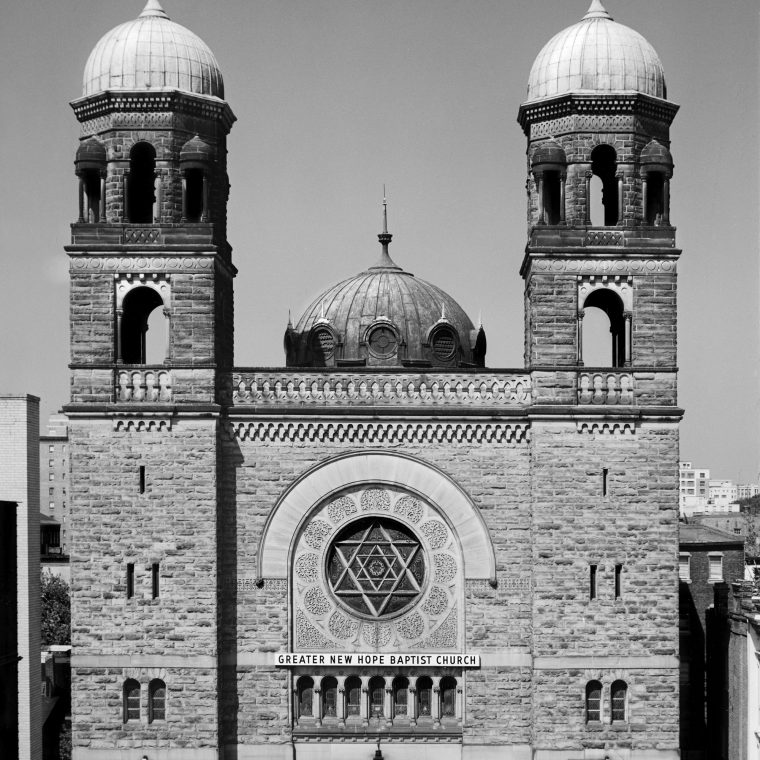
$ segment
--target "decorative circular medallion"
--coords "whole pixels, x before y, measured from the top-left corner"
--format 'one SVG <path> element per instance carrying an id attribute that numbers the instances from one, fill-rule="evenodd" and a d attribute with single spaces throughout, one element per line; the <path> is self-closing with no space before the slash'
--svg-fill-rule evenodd
<path id="1" fill-rule="evenodd" d="M 425 562 L 420 541 L 406 526 L 394 519 L 370 517 L 352 522 L 340 531 L 330 547 L 327 556 L 327 575 L 330 588 L 337 599 L 353 611 L 371 618 L 383 618 L 397 615 L 412 606 L 422 596 L 425 578 Z"/>
<path id="2" fill-rule="evenodd" d="M 376 356 L 380 358 L 386 358 L 392 356 L 397 352 L 398 346 L 398 339 L 393 329 L 387 325 L 380 325 L 372 329 L 368 337 L 369 350 Z"/>

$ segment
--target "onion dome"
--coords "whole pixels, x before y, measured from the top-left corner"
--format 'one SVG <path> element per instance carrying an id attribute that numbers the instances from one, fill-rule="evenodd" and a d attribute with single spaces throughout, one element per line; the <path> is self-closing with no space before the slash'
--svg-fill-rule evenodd
<path id="1" fill-rule="evenodd" d="M 642 35 L 626 26 L 615 22 L 599 0 L 592 0 L 589 10 L 580 22 L 565 29 L 553 37 L 539 53 L 531 69 L 527 91 L 527 102 L 570 93 L 602 93 L 635 92 L 663 99 L 667 97 L 665 80 L 662 64 L 653 47 Z"/>
<path id="2" fill-rule="evenodd" d="M 183 163 L 201 163 L 213 161 L 213 150 L 209 144 L 203 141 L 197 134 L 182 146 L 180 153 L 180 161 Z"/>
<path id="3" fill-rule="evenodd" d="M 108 90 L 177 90 L 224 99 L 223 79 L 217 62 L 211 50 L 197 35 L 171 20 L 157 0 L 149 0 L 137 19 L 119 25 L 103 36 L 92 51 L 86 63 L 83 80 L 83 93 L 84 97 Z"/>
<path id="4" fill-rule="evenodd" d="M 673 160 L 670 151 L 661 143 L 653 138 L 645 147 L 641 153 L 640 160 L 640 164 L 644 167 L 672 169 L 673 165 Z"/>
<path id="5" fill-rule="evenodd" d="M 531 162 L 533 166 L 548 164 L 557 165 L 563 165 L 567 163 L 567 158 L 564 150 L 554 139 L 550 139 L 540 142 L 533 154 Z"/>
<path id="6" fill-rule="evenodd" d="M 455 300 L 440 288 L 402 269 L 390 258 L 388 247 L 392 237 L 387 231 L 387 220 L 379 237 L 382 247 L 381 257 L 375 264 L 364 271 L 329 288 L 318 296 L 305 311 L 294 328 L 290 323 L 284 337 L 288 366 L 354 366 L 415 367 L 438 366 L 455 367 L 484 365 L 486 341 L 482 326 L 478 329 Z"/>
<path id="7" fill-rule="evenodd" d="M 106 165 L 107 158 L 106 146 L 98 139 L 93 136 L 82 141 L 77 149 L 75 161 L 79 168 L 99 168 Z"/>

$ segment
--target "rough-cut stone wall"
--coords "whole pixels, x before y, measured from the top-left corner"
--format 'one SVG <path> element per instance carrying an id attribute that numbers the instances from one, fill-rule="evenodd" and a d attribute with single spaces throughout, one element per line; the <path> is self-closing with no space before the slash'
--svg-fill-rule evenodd
<path id="1" fill-rule="evenodd" d="M 114 431 L 111 419 L 83 420 L 73 418 L 70 429 L 71 461 L 71 519 L 76 528 L 72 537 L 72 641 L 75 664 L 74 742 L 77 746 L 136 747 L 146 736 L 177 746 L 211 746 L 217 733 L 216 681 L 217 628 L 217 548 L 216 421 L 212 419 L 175 419 L 171 427 L 152 432 Z M 121 724 L 122 685 L 127 676 L 138 678 L 147 690 L 148 676 L 165 678 L 168 690 L 166 722 Z M 126 598 L 127 563 L 135 564 L 134 598 Z M 158 598 L 152 599 L 151 564 L 159 563 L 160 590 Z M 145 467 L 145 491 L 140 491 L 140 466 Z M 143 670 L 147 667 L 164 669 L 165 677 Z"/>

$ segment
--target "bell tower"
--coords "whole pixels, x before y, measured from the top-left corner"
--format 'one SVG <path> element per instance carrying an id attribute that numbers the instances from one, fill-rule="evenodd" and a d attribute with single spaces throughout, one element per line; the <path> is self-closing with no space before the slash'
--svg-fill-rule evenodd
<path id="1" fill-rule="evenodd" d="M 589 367 L 589 346 L 584 344 L 585 320 L 593 308 L 610 327 L 604 362 L 592 361 L 591 366 L 622 370 L 676 371 L 676 264 L 679 254 L 670 217 L 670 184 L 673 170 L 668 129 L 679 107 L 668 101 L 663 70 L 656 52 L 642 36 L 612 19 L 599 0 L 594 0 L 580 23 L 553 38 L 540 52 L 531 70 L 527 99 L 520 108 L 518 120 L 527 137 L 528 242 L 521 272 L 525 282 L 525 359 L 527 368 L 554 372 L 559 386 L 563 370 Z M 583 45 L 584 56 L 573 55 L 573 45 Z M 594 43 L 604 36 L 604 46 Z"/>
<path id="2" fill-rule="evenodd" d="M 213 53 L 198 36 L 171 20 L 157 0 L 149 0 L 139 17 L 108 32 L 96 45 L 85 66 L 83 96 L 71 103 L 82 130 L 74 164 L 78 183 L 78 212 L 67 251 L 70 257 L 71 399 L 65 410 L 70 419 L 72 550 L 73 742 L 75 759 L 156 756 L 172 760 L 187 757 L 187 745 L 195 758 L 219 757 L 219 632 L 222 541 L 218 532 L 224 505 L 219 449 L 222 392 L 233 363 L 233 266 L 225 229 L 228 192 L 226 139 L 235 117 L 224 99 L 223 79 Z"/>

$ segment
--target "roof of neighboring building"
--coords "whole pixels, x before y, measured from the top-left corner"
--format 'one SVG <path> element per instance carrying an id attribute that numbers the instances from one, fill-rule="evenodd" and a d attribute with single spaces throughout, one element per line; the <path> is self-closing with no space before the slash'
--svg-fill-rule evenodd
<path id="1" fill-rule="evenodd" d="M 50 516 L 40 512 L 40 527 L 47 526 L 60 526 L 61 522 L 54 518 Z"/>
<path id="2" fill-rule="evenodd" d="M 744 538 L 718 529 L 699 524 L 687 523 L 680 523 L 679 528 L 679 545 L 709 545 L 720 544 L 744 546 Z"/>

